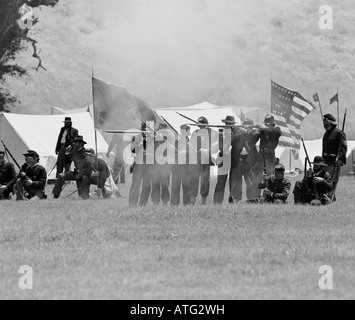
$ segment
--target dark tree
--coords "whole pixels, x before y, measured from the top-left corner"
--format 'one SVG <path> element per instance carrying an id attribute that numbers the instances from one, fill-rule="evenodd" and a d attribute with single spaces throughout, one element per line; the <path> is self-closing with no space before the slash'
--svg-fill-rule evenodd
<path id="1" fill-rule="evenodd" d="M 6 105 L 17 100 L 5 89 L 5 76 L 8 75 L 12 76 L 17 75 L 22 76 L 27 73 L 25 69 L 13 62 L 16 58 L 17 54 L 26 48 L 26 43 L 30 43 L 33 48 L 33 57 L 38 60 L 37 72 L 41 68 L 45 69 L 39 56 L 40 52 L 37 48 L 37 41 L 29 37 L 28 34 L 29 30 L 39 21 L 34 16 L 31 8 L 37 8 L 41 6 L 53 6 L 57 4 L 59 0 L 0 0 L 0 111 L 6 111 Z"/>

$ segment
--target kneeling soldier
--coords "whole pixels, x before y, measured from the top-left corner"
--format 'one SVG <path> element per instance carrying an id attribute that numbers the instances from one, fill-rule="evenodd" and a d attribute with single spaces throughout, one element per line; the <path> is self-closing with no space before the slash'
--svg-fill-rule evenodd
<path id="1" fill-rule="evenodd" d="M 264 179 L 259 185 L 258 188 L 263 191 L 263 196 L 259 198 L 253 199 L 246 202 L 250 203 L 270 203 L 279 205 L 281 204 L 285 204 L 287 200 L 290 193 L 291 186 L 291 182 L 287 179 L 285 179 L 285 167 L 281 164 L 276 166 L 274 170 L 274 174 L 269 177 Z"/>
<path id="2" fill-rule="evenodd" d="M 39 157 L 38 153 L 30 149 L 25 155 L 24 153 L 26 163 L 22 166 L 16 184 L 17 197 L 17 201 L 24 200 L 24 198 L 31 199 L 36 197 L 40 199 L 45 199 L 45 188 L 47 180 L 47 173 L 45 168 L 39 164 Z M 26 197 L 24 194 L 25 190 L 27 193 Z"/>
<path id="3" fill-rule="evenodd" d="M 85 170 L 82 180 L 78 184 L 78 188 L 81 189 L 81 197 L 84 199 L 89 199 L 90 197 L 89 192 L 91 184 L 98 186 L 98 189 L 96 190 L 96 194 L 99 198 L 104 197 L 105 199 L 105 191 L 104 187 L 107 179 L 110 175 L 110 171 L 105 161 L 97 158 L 93 149 L 86 149 L 85 154 L 86 159 L 90 166 L 88 170 Z"/>
<path id="4" fill-rule="evenodd" d="M 295 204 L 311 204 L 315 206 L 322 205 L 327 205 L 331 203 L 331 200 L 329 196 L 333 189 L 333 182 L 331 176 L 327 171 L 327 164 L 323 163 L 323 158 L 319 156 L 314 158 L 313 166 L 313 170 L 310 168 L 306 176 L 302 181 L 298 181 L 295 186 L 294 193 L 294 200 Z"/>

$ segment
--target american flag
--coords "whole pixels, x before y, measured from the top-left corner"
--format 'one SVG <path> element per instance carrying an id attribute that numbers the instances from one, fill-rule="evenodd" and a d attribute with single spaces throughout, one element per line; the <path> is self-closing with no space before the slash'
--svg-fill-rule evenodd
<path id="1" fill-rule="evenodd" d="M 271 111 L 275 118 L 275 124 L 281 128 L 282 134 L 279 144 L 281 146 L 293 149 L 294 159 L 298 159 L 301 146 L 301 123 L 314 109 L 313 105 L 300 94 L 290 89 L 283 87 L 272 81 L 271 107 Z"/>

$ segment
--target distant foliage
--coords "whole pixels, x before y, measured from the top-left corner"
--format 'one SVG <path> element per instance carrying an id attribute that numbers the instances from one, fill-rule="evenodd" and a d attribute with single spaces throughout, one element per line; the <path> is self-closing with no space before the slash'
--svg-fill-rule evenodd
<path id="1" fill-rule="evenodd" d="M 25 4 L 33 9 L 42 6 L 54 6 L 59 0 L 10 0 L 0 0 L 0 82 L 1 86 L 0 91 L 0 111 L 6 110 L 6 106 L 10 103 L 14 102 L 17 98 L 12 97 L 5 87 L 5 77 L 8 75 L 12 76 L 16 75 L 23 76 L 27 71 L 19 65 L 12 63 L 20 51 L 21 52 L 24 48 L 24 41 L 32 41 L 28 37 L 29 28 L 20 28 L 19 20 L 21 17 L 21 13 L 20 8 Z M 38 20 L 34 18 L 32 22 L 32 26 L 36 24 Z M 34 45 L 34 57 L 38 58 L 36 50 Z M 35 45 L 36 41 L 31 43 Z"/>

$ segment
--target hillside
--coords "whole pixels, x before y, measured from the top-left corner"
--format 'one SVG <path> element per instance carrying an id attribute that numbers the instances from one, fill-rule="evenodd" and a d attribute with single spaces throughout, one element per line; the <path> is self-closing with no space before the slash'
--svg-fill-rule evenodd
<path id="1" fill-rule="evenodd" d="M 28 77 L 19 79 L 11 78 L 8 82 L 10 90 L 22 102 L 13 107 L 13 112 L 30 113 L 50 113 L 50 105 L 67 109 L 85 106 L 92 102 L 90 77 L 93 65 L 96 76 L 124 86 L 153 106 L 162 107 L 184 106 L 207 100 L 220 105 L 238 105 L 263 108 L 265 113 L 270 107 L 270 79 L 298 91 L 310 100 L 317 89 L 325 112 L 336 113 L 336 106 L 329 106 L 329 101 L 339 85 L 341 109 L 349 108 L 347 132 L 350 139 L 355 139 L 355 128 L 349 124 L 355 120 L 355 115 L 352 111 L 352 94 L 355 90 L 355 50 L 353 45 L 355 30 L 355 13 L 353 0 L 329 0 L 327 4 L 333 7 L 334 15 L 334 30 L 321 31 L 318 25 L 320 15 L 318 9 L 325 2 L 317 0 L 302 1 L 260 0 L 247 1 L 221 0 L 139 0 L 135 1 L 115 0 L 61 0 L 59 5 L 52 9 L 45 8 L 37 12 L 41 21 L 31 33 L 39 42 L 43 64 L 49 71 L 30 72 Z M 324 132 L 317 109 L 304 123 L 302 130 L 306 139 L 320 138 Z M 36 65 L 30 49 L 17 58 L 20 65 L 31 68 Z"/>

